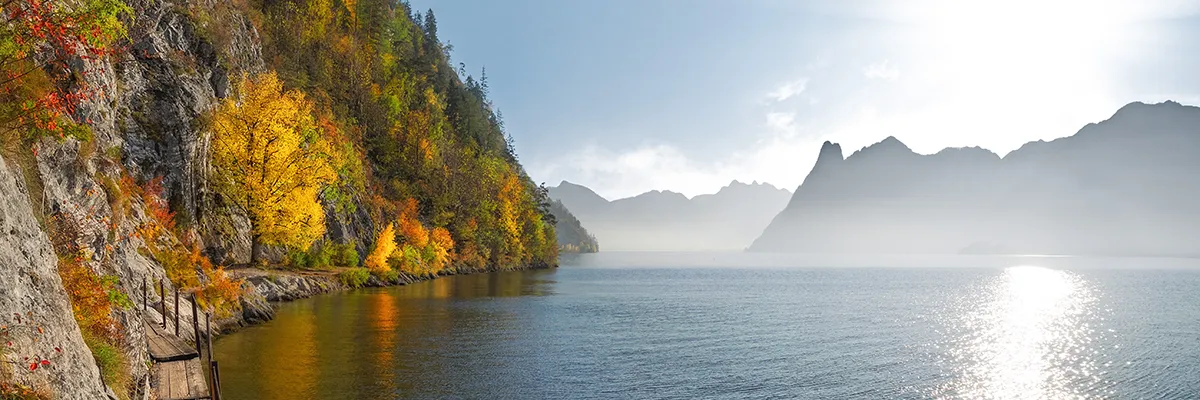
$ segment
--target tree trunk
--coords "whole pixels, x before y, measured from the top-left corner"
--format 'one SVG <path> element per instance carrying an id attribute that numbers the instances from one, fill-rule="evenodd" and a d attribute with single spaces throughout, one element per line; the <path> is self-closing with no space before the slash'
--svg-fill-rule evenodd
<path id="1" fill-rule="evenodd" d="M 251 241 L 251 246 L 250 265 L 255 266 L 259 266 L 261 263 L 261 254 L 263 250 L 259 234 L 252 234 Z"/>

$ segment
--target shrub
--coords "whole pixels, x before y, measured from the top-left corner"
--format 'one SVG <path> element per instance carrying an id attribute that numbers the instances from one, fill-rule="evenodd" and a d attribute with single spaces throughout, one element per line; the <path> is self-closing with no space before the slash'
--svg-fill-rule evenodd
<path id="1" fill-rule="evenodd" d="M 349 268 L 342 271 L 338 274 L 338 278 L 341 283 L 347 286 L 354 288 L 360 287 L 367 282 L 371 274 L 367 268 Z"/>
<path id="2" fill-rule="evenodd" d="M 329 268 L 333 266 L 332 260 L 334 255 L 334 249 L 331 244 L 321 243 L 312 248 L 309 253 L 307 268 Z"/>
<path id="3" fill-rule="evenodd" d="M 285 261 L 287 266 L 298 269 L 303 269 L 308 268 L 309 262 L 307 252 L 291 249 L 288 254 Z"/>
<path id="4" fill-rule="evenodd" d="M 89 267 L 81 264 L 81 256 L 65 256 L 60 258 L 58 272 L 71 301 L 74 317 L 82 330 L 103 337 L 108 340 L 115 341 L 121 337 L 121 327 L 117 320 L 112 318 L 113 308 L 130 305 L 129 299 L 117 290 L 116 279 L 95 274 Z"/>
<path id="5" fill-rule="evenodd" d="M 333 245 L 333 265 L 341 267 L 357 267 L 359 263 L 359 255 L 353 243 L 346 243 Z"/>
<path id="6" fill-rule="evenodd" d="M 309 249 L 308 251 L 290 250 L 287 256 L 287 265 L 293 268 L 304 269 L 326 269 L 335 265 L 334 260 L 337 250 L 336 245 L 322 243 L 318 243 Z"/>
<path id="7" fill-rule="evenodd" d="M 389 260 L 393 268 L 414 276 L 422 276 L 426 275 L 427 271 L 422 255 L 422 250 L 406 243 L 400 250 L 396 252 L 395 256 Z"/>

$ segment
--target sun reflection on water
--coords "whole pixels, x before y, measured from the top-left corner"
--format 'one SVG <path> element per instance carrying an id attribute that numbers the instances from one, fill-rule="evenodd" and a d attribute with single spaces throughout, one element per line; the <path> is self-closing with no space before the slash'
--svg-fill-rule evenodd
<path id="1" fill-rule="evenodd" d="M 1028 266 L 1006 268 L 1001 275 L 989 283 L 972 309 L 962 310 L 950 356 L 957 370 L 955 382 L 938 397 L 981 399 L 1068 399 L 1097 397 L 1103 385 L 1096 360 L 1095 333 L 1090 323 L 1095 296 L 1087 283 L 1071 272 Z"/>

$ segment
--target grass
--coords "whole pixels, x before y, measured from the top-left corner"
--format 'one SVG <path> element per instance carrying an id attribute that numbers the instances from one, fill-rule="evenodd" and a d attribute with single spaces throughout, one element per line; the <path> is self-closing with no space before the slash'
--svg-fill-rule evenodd
<path id="1" fill-rule="evenodd" d="M 371 274 L 374 275 L 381 280 L 388 283 L 396 283 L 399 279 L 399 271 L 392 269 L 386 270 L 379 270 L 371 271 Z"/>
<path id="2" fill-rule="evenodd" d="M 42 195 L 44 188 L 37 166 L 37 160 L 31 149 L 31 143 L 25 140 L 18 134 L 0 135 L 0 153 L 4 158 L 10 170 L 17 170 L 21 172 L 34 213 L 35 218 L 45 227 L 45 207 Z"/>
<path id="3" fill-rule="evenodd" d="M 102 380 L 123 400 L 128 400 L 129 390 L 132 386 L 132 378 L 127 357 L 122 351 L 112 344 L 92 335 L 85 333 L 84 338 L 85 343 L 91 351 L 96 362 L 100 369 Z"/>

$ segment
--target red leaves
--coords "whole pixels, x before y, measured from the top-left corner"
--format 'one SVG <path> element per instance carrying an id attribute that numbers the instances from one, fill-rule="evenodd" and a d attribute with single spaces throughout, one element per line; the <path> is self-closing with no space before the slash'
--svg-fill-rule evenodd
<path id="1" fill-rule="evenodd" d="M 3 11 L 7 35 L 13 38 L 14 45 L 6 55 L 0 57 L 0 76 L 4 76 L 4 87 L 0 89 L 0 94 L 7 96 L 16 95 L 15 101 L 29 100 L 22 104 L 22 111 L 0 123 L 8 124 L 15 121 L 18 128 L 31 128 L 39 133 L 64 137 L 70 131 L 61 118 L 75 115 L 79 104 L 97 96 L 98 91 L 88 87 L 88 79 L 72 82 L 71 75 L 78 72 L 87 77 L 89 71 L 72 71 L 67 60 L 77 57 L 92 61 L 113 52 L 105 43 L 116 33 L 122 32 L 124 27 L 112 22 L 115 15 L 128 10 L 106 4 L 92 8 L 63 7 L 61 1 L 32 0 L 4 1 Z M 50 80 L 49 91 L 45 87 L 45 78 Z M 53 89 L 56 87 L 72 87 L 66 90 Z M 40 70 L 44 73 L 30 73 Z"/>
<path id="2" fill-rule="evenodd" d="M 39 362 L 35 362 L 30 364 L 29 369 L 29 371 L 35 371 L 39 366 L 43 366 L 43 367 L 51 365 L 49 360 L 40 360 Z"/>

